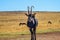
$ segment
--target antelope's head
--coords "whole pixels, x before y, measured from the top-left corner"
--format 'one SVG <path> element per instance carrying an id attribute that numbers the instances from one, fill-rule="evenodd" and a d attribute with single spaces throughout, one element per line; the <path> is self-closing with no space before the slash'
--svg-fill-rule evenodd
<path id="1" fill-rule="evenodd" d="M 34 5 L 33 7 L 32 5 L 30 10 L 28 5 L 28 12 L 24 14 L 28 17 L 28 21 L 33 21 L 35 18 L 35 14 L 37 13 L 33 13 L 32 8 L 34 8 Z"/>

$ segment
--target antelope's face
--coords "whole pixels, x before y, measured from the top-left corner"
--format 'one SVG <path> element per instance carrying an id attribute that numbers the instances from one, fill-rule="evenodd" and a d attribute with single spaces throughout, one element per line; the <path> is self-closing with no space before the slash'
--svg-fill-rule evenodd
<path id="1" fill-rule="evenodd" d="M 28 21 L 32 22 L 35 18 L 36 17 L 32 14 L 29 14 L 28 17 Z"/>
<path id="2" fill-rule="evenodd" d="M 34 22 L 35 16 L 35 14 L 26 14 L 28 18 L 29 23 L 30 22 Z"/>

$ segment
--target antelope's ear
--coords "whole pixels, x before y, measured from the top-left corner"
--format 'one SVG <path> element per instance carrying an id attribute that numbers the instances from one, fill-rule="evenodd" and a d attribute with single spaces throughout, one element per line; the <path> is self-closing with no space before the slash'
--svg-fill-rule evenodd
<path id="1" fill-rule="evenodd" d="M 25 13 L 26 16 L 29 16 L 27 15 L 29 14 Z"/>
<path id="2" fill-rule="evenodd" d="M 35 16 L 36 14 L 37 13 L 32 14 Z"/>

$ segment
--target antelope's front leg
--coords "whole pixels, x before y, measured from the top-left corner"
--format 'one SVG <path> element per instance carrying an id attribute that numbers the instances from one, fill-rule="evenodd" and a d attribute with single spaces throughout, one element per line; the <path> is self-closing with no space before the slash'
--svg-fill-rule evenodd
<path id="1" fill-rule="evenodd" d="M 33 33 L 32 28 L 30 28 L 31 38 L 31 40 L 35 40 L 33 38 Z"/>
<path id="2" fill-rule="evenodd" d="M 33 28 L 33 34 L 34 40 L 36 40 L 36 28 Z"/>

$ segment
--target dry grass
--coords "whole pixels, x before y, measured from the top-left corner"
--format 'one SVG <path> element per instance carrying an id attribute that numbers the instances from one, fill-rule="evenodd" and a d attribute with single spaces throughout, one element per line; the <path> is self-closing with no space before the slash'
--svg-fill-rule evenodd
<path id="1" fill-rule="evenodd" d="M 29 34 L 30 33 L 28 27 L 25 25 L 18 26 L 20 25 L 18 24 L 22 22 L 23 24 L 23 22 L 26 23 L 27 19 L 27 17 L 23 14 L 26 12 L 0 12 L 0 34 Z M 60 21 L 59 23 L 60 17 L 60 13 L 58 12 L 35 12 L 37 13 L 36 16 L 37 20 L 38 18 L 38 22 L 37 33 L 41 33 L 48 32 L 60 31 Z M 48 24 L 48 21 L 51 21 L 52 23 L 53 24 Z"/>

